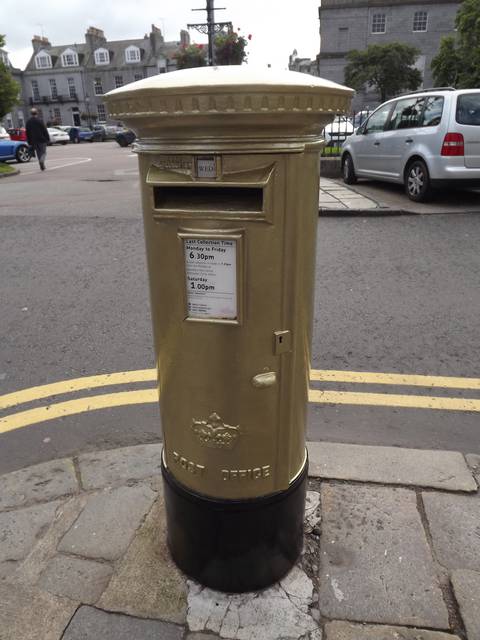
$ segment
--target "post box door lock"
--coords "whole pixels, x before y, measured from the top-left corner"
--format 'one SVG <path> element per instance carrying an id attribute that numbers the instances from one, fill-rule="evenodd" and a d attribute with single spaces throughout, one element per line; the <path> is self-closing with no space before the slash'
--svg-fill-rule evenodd
<path id="1" fill-rule="evenodd" d="M 274 332 L 274 355 L 280 355 L 291 351 L 291 334 L 290 330 L 278 330 Z"/>
<path id="2" fill-rule="evenodd" d="M 268 371 L 255 375 L 252 379 L 252 383 L 254 387 L 260 388 L 264 388 L 269 387 L 275 385 L 277 378 L 275 372 Z"/>

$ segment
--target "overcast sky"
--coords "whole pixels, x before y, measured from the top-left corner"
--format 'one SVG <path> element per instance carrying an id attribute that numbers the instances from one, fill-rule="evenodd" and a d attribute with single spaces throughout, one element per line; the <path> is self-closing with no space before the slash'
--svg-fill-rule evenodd
<path id="1" fill-rule="evenodd" d="M 166 2 L 161 0 L 48 0 L 1 0 L 1 13 L 4 20 L 0 32 L 6 36 L 6 47 L 13 65 L 23 69 L 31 56 L 31 38 L 35 34 L 47 36 L 53 45 L 83 43 L 86 29 L 91 26 L 103 29 L 108 40 L 116 40 L 141 37 L 150 30 L 152 22 L 161 28 L 166 40 L 177 40 L 181 29 L 188 23 L 205 21 L 205 12 L 191 12 L 192 8 L 205 7 L 205 0 L 175 0 Z M 215 17 L 217 21 L 231 21 L 242 35 L 253 34 L 248 48 L 250 64 L 261 65 L 271 64 L 276 67 L 287 68 L 289 54 L 296 48 L 301 57 L 315 57 L 319 50 L 318 0 L 299 0 L 292 2 L 285 0 L 216 0 L 216 6 L 227 8 L 223 11 L 218 11 Z M 192 41 L 206 42 L 205 36 L 191 30 Z"/>

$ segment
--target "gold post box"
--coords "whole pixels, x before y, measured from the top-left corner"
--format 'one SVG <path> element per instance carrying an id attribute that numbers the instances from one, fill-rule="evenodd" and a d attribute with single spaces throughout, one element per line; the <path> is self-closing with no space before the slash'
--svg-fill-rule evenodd
<path id="1" fill-rule="evenodd" d="M 307 467 L 305 429 L 308 395 L 319 177 L 319 155 L 322 129 L 336 114 L 347 111 L 353 91 L 346 87 L 302 73 L 268 70 L 252 71 L 247 65 L 186 70 L 155 76 L 110 92 L 106 98 L 111 117 L 124 122 L 137 133 L 143 209 L 164 446 L 162 464 L 167 513 L 168 543 L 174 560 L 183 571 L 207 586 L 226 591 L 244 591 L 262 588 L 276 581 L 289 570 L 301 552 Z"/>

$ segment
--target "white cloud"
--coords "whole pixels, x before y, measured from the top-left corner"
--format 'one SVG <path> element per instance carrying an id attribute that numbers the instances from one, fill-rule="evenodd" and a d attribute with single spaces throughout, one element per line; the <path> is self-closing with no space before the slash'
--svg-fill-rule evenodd
<path id="1" fill-rule="evenodd" d="M 205 21 L 205 12 L 194 12 L 190 9 L 205 6 L 205 0 L 176 0 L 172 3 L 155 0 L 141 0 L 137 3 L 130 0 L 71 0 L 61 3 L 57 0 L 2 0 L 2 15 L 11 17 L 0 30 L 6 37 L 6 48 L 14 65 L 24 69 L 32 53 L 31 39 L 34 34 L 45 35 L 55 45 L 84 42 L 84 35 L 87 28 L 93 26 L 103 29 L 108 40 L 116 40 L 141 37 L 150 31 L 152 22 L 161 28 L 167 40 L 177 40 L 181 29 L 188 23 Z M 217 0 L 216 5 L 228 7 L 225 11 L 218 11 L 215 16 L 217 21 L 229 21 L 245 35 L 253 34 L 248 49 L 250 62 L 263 65 L 269 63 L 275 66 L 287 67 L 289 54 L 296 48 L 303 57 L 315 57 L 319 49 L 318 0 L 299 0 L 295 4 L 282 0 Z M 205 42 L 206 38 L 192 30 L 191 35 L 196 42 Z"/>

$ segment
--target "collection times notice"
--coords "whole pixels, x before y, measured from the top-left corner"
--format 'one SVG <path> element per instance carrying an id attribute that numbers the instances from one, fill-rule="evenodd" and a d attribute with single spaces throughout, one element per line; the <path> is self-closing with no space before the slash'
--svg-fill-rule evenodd
<path id="1" fill-rule="evenodd" d="M 184 240 L 184 244 L 186 271 L 186 285 L 188 316 L 193 318 L 230 319 L 236 319 L 237 315 L 236 240 L 209 239 L 192 238 Z"/>

